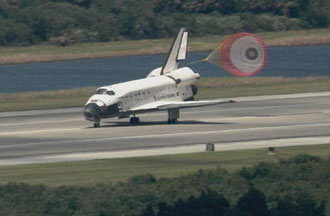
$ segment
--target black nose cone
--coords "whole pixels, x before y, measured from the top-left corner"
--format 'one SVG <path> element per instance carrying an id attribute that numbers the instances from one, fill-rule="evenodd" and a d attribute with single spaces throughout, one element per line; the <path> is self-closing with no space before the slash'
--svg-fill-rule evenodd
<path id="1" fill-rule="evenodd" d="M 94 103 L 89 103 L 91 104 L 87 104 L 84 109 L 84 115 L 87 120 L 94 121 L 98 121 L 100 118 L 100 110 L 99 106 Z"/>

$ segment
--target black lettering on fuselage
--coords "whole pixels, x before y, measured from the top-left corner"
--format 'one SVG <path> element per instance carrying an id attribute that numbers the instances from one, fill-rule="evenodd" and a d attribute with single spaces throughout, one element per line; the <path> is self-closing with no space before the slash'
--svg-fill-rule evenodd
<path id="1" fill-rule="evenodd" d="M 154 100 L 157 101 L 159 100 L 172 98 L 176 96 L 173 92 L 172 94 L 168 94 L 159 96 L 154 96 Z"/>

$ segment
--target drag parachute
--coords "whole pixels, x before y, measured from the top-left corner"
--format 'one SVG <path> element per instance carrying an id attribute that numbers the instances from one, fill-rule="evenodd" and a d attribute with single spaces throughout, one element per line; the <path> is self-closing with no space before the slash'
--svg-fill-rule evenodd
<path id="1" fill-rule="evenodd" d="M 267 64 L 268 54 L 267 46 L 261 38 L 256 35 L 249 33 L 239 33 L 230 36 L 225 39 L 223 43 L 208 56 L 205 60 L 217 66 L 220 66 L 233 75 L 246 77 L 254 75 L 262 71 Z"/>

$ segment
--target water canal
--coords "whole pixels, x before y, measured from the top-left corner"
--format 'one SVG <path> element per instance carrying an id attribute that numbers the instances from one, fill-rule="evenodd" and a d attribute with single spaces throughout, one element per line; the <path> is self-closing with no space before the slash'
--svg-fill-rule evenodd
<path id="1" fill-rule="evenodd" d="M 127 56 L 106 58 L 90 59 L 50 62 L 35 63 L 15 64 L 6 64 L 0 65 L 0 93 L 6 93 L 48 90 L 67 89 L 91 86 L 100 86 L 141 78 L 145 77 L 151 70 L 162 65 L 166 58 L 166 55 L 142 55 L 140 56 Z M 268 65 L 264 71 L 257 76 L 275 76 L 292 77 L 315 76 L 328 76 L 330 73 L 330 45 L 321 45 L 317 46 L 274 47 L 269 49 L 270 56 Z M 193 65 L 189 65 L 194 71 L 200 73 L 202 77 L 217 77 L 230 76 L 223 70 L 205 62 Z M 209 52 L 196 52 L 188 54 L 188 58 L 185 63 L 194 61 L 205 58 Z"/>

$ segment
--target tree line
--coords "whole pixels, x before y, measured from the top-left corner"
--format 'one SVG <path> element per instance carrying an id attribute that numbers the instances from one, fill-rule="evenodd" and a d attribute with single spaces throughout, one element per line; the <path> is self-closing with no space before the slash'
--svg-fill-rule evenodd
<path id="1" fill-rule="evenodd" d="M 115 40 L 170 37 L 181 27 L 188 27 L 192 35 L 198 36 L 208 34 L 223 34 L 244 31 L 252 32 L 263 31 L 276 31 L 280 30 L 314 28 L 328 27 L 330 23 L 330 2 L 325 0 L 203 0 L 83 0 L 0 0 L 0 45 L 26 45 L 52 41 L 63 40 L 77 42 L 111 41 Z"/>
<path id="2" fill-rule="evenodd" d="M 250 216 L 254 215 L 265 216 L 290 216 L 294 215 L 305 216 L 317 216 L 330 215 L 330 160 L 307 155 L 300 155 L 293 158 L 282 160 L 278 163 L 261 163 L 250 168 L 243 168 L 235 173 L 229 173 L 221 168 L 210 170 L 202 170 L 189 175 L 173 178 L 156 178 L 151 175 L 135 176 L 125 182 L 114 183 L 110 182 L 91 186 L 67 186 L 51 187 L 44 185 L 30 185 L 22 183 L 10 183 L 0 186 L 0 215 L 62 215 L 110 216 L 123 215 L 149 216 L 156 215 L 162 216 L 175 215 L 224 215 L 228 216 L 237 215 Z"/>
<path id="3" fill-rule="evenodd" d="M 288 197 L 282 199 L 276 200 L 276 207 L 267 207 L 266 198 L 265 194 L 255 188 L 251 187 L 246 194 L 245 194 L 239 199 L 235 205 L 231 205 L 221 194 L 213 192 L 203 192 L 198 198 L 192 196 L 186 200 L 178 200 L 172 206 L 165 203 L 160 203 L 158 206 L 157 214 L 150 204 L 142 213 L 141 216 L 201 216 L 205 215 L 210 216 L 290 216 L 294 215 L 305 216 L 325 216 L 325 206 L 323 201 L 319 206 L 308 194 L 301 194 L 295 199 Z"/>

